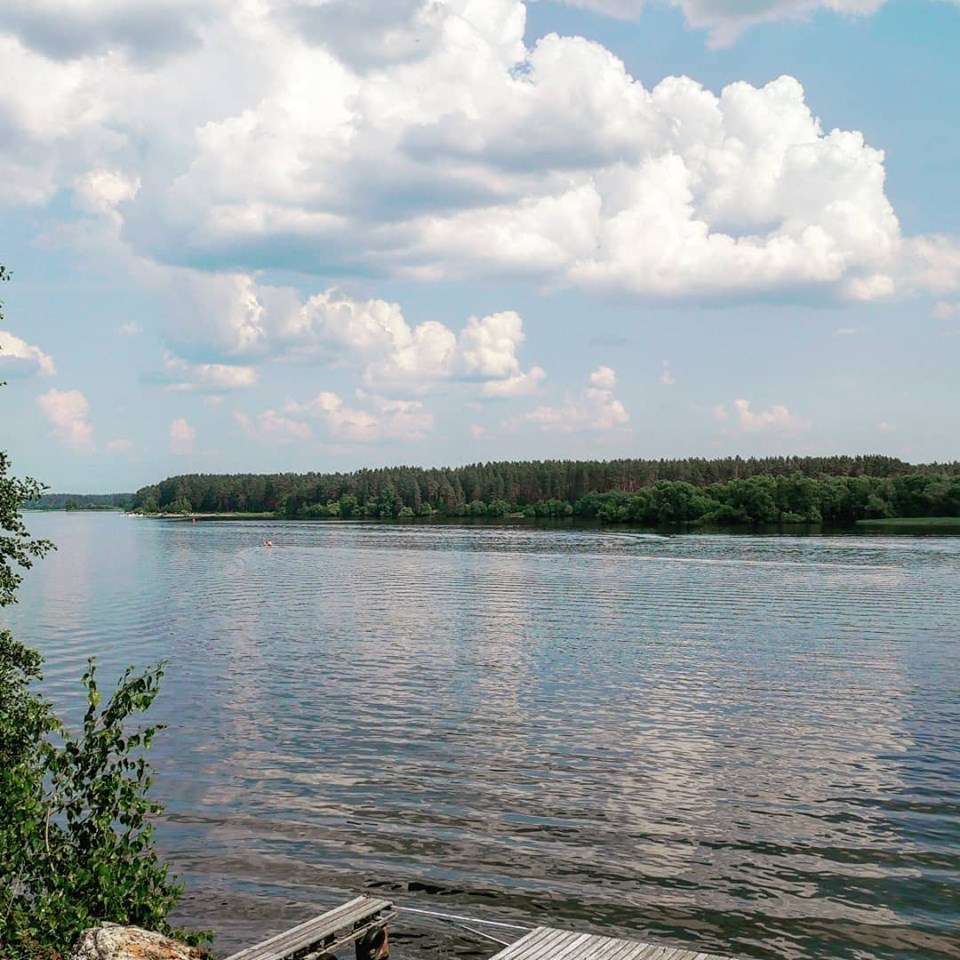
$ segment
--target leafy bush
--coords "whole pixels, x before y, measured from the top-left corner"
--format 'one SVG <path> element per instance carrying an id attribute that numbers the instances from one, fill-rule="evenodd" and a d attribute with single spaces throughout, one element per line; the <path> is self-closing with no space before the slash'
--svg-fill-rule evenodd
<path id="1" fill-rule="evenodd" d="M 138 675 L 129 669 L 103 707 L 92 660 L 83 676 L 87 705 L 81 731 L 74 737 L 56 716 L 50 703 L 31 688 L 41 677 L 42 657 L 0 628 L 0 959 L 7 960 L 56 960 L 73 945 L 81 930 L 106 920 L 145 927 L 197 943 L 207 935 L 172 931 L 166 918 L 184 890 L 160 861 L 153 844 L 151 820 L 162 808 L 146 797 L 152 781 L 144 754 L 160 727 L 128 728 L 128 720 L 148 709 L 158 693 L 163 664 Z M 44 488 L 34 481 L 9 477 L 9 456 L 0 451 L 0 607 L 15 602 L 22 570 L 53 547 L 49 541 L 30 538 L 20 512 L 25 502 L 37 500 Z M 0 281 L 8 277 L 0 264 Z"/>
<path id="2" fill-rule="evenodd" d="M 161 726 L 129 727 L 130 719 L 148 709 L 158 693 L 163 664 L 138 675 L 128 670 L 103 707 L 92 660 L 84 677 L 87 706 L 81 730 L 73 736 L 56 717 L 50 704 L 30 688 L 40 677 L 41 657 L 2 629 L 0 633 L 0 943 L 4 960 L 19 958 L 52 958 L 69 948 L 83 929 L 107 920 L 173 933 L 166 918 L 184 890 L 160 861 L 153 844 L 151 820 L 162 808 L 147 796 L 152 780 L 144 754 Z M 183 938 L 197 943 L 203 936 L 178 933 Z"/>
<path id="3" fill-rule="evenodd" d="M 4 649 L 0 675 L 9 682 L 16 655 L 22 660 L 19 679 L 4 688 L 20 687 L 18 700 L 27 701 L 26 712 L 33 717 L 32 742 L 18 744 L 20 762 L 4 770 L 0 808 L 0 940 L 15 957 L 33 957 L 68 948 L 82 930 L 106 920 L 140 926 L 163 933 L 174 933 L 166 919 L 184 891 L 161 862 L 153 845 L 151 819 L 163 808 L 146 796 L 152 781 L 144 753 L 161 726 L 128 729 L 127 721 L 148 709 L 158 693 L 163 665 L 136 675 L 129 669 L 103 707 L 92 660 L 82 679 L 86 690 L 87 707 L 80 733 L 72 736 L 55 717 L 47 703 L 23 689 L 23 681 L 40 677 L 35 653 L 9 641 Z M 198 942 L 203 935 L 187 935 L 186 939 Z"/>

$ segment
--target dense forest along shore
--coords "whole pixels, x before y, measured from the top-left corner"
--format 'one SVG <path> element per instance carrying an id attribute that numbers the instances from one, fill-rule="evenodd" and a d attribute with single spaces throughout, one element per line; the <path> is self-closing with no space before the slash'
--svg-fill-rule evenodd
<path id="1" fill-rule="evenodd" d="M 859 521 L 895 518 L 936 518 L 941 522 L 960 517 L 960 463 L 914 465 L 891 457 L 870 457 L 577 461 L 547 461 L 482 463 L 456 468 L 393 467 L 348 473 L 180 475 L 141 489 L 131 496 L 130 509 L 146 514 L 263 515 L 286 519 L 411 519 L 416 517 L 501 518 L 513 515 L 540 518 L 577 518 L 607 522 L 653 525 L 695 523 L 720 525 L 806 523 L 854 524 Z"/>

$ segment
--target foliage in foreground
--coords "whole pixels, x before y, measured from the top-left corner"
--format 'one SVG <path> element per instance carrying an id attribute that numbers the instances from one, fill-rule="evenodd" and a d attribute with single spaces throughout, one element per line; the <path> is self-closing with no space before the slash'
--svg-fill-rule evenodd
<path id="1" fill-rule="evenodd" d="M 0 793 L 0 939 L 4 958 L 52 956 L 69 948 L 81 931 L 106 919 L 171 934 L 167 918 L 184 889 L 169 876 L 153 845 L 151 820 L 162 808 L 146 796 L 152 782 L 144 753 L 160 727 L 128 728 L 129 719 L 147 710 L 157 695 L 163 666 L 136 675 L 129 669 L 112 695 L 103 706 L 92 660 L 83 678 L 88 702 L 81 730 L 74 735 L 65 729 L 46 702 L 28 690 L 27 684 L 39 678 L 39 656 L 3 632 L 0 642 L 0 686 L 14 709 L 0 711 L 0 737 L 18 720 L 22 734 L 16 741 L 4 737 Z"/>
<path id="2" fill-rule="evenodd" d="M 132 728 L 129 721 L 149 708 L 158 693 L 162 665 L 138 675 L 129 670 L 104 705 L 92 661 L 83 677 L 87 706 L 81 730 L 73 735 L 56 716 L 51 705 L 32 688 L 41 677 L 42 657 L 35 651 L 16 641 L 8 630 L 0 629 L 0 959 L 53 958 L 69 949 L 81 931 L 104 920 L 134 924 L 165 933 L 173 932 L 166 919 L 182 892 L 153 847 L 151 820 L 162 808 L 146 796 L 152 781 L 144 754 L 160 726 Z M 5 456 L 0 462 L 0 604 L 13 603 L 20 574 L 11 566 L 25 567 L 51 545 L 30 539 L 16 510 L 30 483 L 8 479 Z"/>
<path id="3" fill-rule="evenodd" d="M 83 678 L 87 707 L 80 732 L 72 735 L 54 713 L 52 705 L 32 688 L 41 678 L 42 657 L 0 627 L 0 960 L 55 960 L 69 950 L 82 930 L 105 920 L 135 924 L 166 933 L 172 932 L 166 918 L 182 894 L 182 887 L 171 878 L 153 846 L 151 820 L 162 808 L 146 796 L 152 782 L 144 753 L 160 727 L 130 728 L 127 721 L 148 709 L 157 695 L 163 665 L 138 675 L 129 669 L 103 707 L 92 660 Z M 9 457 L 0 451 L 0 608 L 15 602 L 22 571 L 54 546 L 48 541 L 31 538 L 20 514 L 25 502 L 38 499 L 43 489 L 36 481 L 9 477 Z M 7 279 L 7 270 L 0 264 L 0 280 Z"/>

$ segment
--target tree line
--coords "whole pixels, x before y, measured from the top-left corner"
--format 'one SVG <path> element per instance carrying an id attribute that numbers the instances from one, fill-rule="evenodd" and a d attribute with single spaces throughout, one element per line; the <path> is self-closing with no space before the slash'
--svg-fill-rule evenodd
<path id="1" fill-rule="evenodd" d="M 398 519 L 433 516 L 495 518 L 518 513 L 534 517 L 579 517 L 604 521 L 655 524 L 678 522 L 743 523 L 826 522 L 847 523 L 866 518 L 960 516 L 960 462 L 915 465 L 887 456 L 831 457 L 725 458 L 720 459 L 490 462 L 450 468 L 387 467 L 346 473 L 181 475 L 141 489 L 133 496 L 133 508 L 142 512 L 230 513 L 265 512 L 292 519 Z"/>
<path id="2" fill-rule="evenodd" d="M 132 507 L 134 500 L 134 495 L 129 493 L 91 494 L 50 493 L 45 493 L 25 503 L 23 509 L 32 510 L 108 510 L 119 509 L 126 510 Z"/>

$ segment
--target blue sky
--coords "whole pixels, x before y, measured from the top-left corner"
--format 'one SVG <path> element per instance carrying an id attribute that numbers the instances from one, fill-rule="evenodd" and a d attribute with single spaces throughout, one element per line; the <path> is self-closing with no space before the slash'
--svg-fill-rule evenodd
<path id="1" fill-rule="evenodd" d="M 14 0 L 0 9 L 0 261 L 12 269 L 0 332 L 6 447 L 17 468 L 61 491 L 127 490 L 182 472 L 342 470 L 393 463 L 444 464 L 514 458 L 886 453 L 917 461 L 957 459 L 960 329 L 960 127 L 954 117 L 960 91 L 960 4 L 951 0 L 411 0 L 187 0 L 131 6 L 120 0 Z"/>

